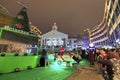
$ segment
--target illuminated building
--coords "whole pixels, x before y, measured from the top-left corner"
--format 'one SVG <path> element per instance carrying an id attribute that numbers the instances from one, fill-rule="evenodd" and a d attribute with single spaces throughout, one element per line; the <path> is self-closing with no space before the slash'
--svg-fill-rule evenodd
<path id="1" fill-rule="evenodd" d="M 120 0 L 106 0 L 105 7 L 105 9 L 103 19 L 99 25 L 97 25 L 93 28 L 89 30 L 89 35 L 90 43 L 94 44 L 96 48 L 97 47 L 110 46 L 119 47 L 120 39 Z"/>
<path id="2" fill-rule="evenodd" d="M 52 49 L 58 47 L 58 49 L 61 45 L 62 46 L 66 47 L 67 45 L 68 35 L 64 33 L 58 31 L 57 28 L 58 28 L 55 22 L 54 24 L 51 31 L 48 32 L 42 35 L 42 46 L 48 48 L 50 48 L 51 51 Z"/>
<path id="3" fill-rule="evenodd" d="M 90 29 L 86 29 L 85 31 L 84 29 L 84 41 L 83 39 L 84 47 L 85 49 L 89 48 L 89 44 L 91 43 L 90 40 Z"/>
<path id="4" fill-rule="evenodd" d="M 77 47 L 77 43 L 76 42 L 77 38 L 72 36 L 69 36 L 69 38 L 67 44 L 67 49 L 72 51 L 73 49 Z"/>

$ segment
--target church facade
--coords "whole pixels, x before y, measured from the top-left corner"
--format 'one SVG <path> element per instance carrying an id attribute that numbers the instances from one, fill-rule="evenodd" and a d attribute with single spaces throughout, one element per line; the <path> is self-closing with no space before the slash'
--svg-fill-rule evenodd
<path id="1" fill-rule="evenodd" d="M 59 31 L 58 32 L 58 28 L 55 22 L 54 23 L 53 27 L 52 25 L 52 30 L 42 35 L 42 41 L 41 39 L 42 43 L 41 41 L 43 48 L 47 48 L 48 49 L 49 47 L 50 51 L 52 49 L 59 49 L 61 46 L 66 47 L 67 47 L 68 35 Z"/>

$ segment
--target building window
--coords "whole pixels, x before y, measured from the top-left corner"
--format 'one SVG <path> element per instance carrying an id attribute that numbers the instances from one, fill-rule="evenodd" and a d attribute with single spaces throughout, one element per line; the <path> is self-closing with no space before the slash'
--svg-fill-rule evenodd
<path id="1" fill-rule="evenodd" d="M 109 0 L 107 1 L 107 5 L 109 5 Z"/>
<path id="2" fill-rule="evenodd" d="M 117 39 L 118 37 L 118 26 L 115 30 L 115 35 Z"/>
<path id="3" fill-rule="evenodd" d="M 112 18 L 112 22 L 114 25 L 115 19 L 115 13 Z"/>
<path id="4" fill-rule="evenodd" d="M 120 40 L 120 22 L 117 29 L 118 29 L 118 36 Z"/>
<path id="5" fill-rule="evenodd" d="M 120 13 L 120 10 L 118 6 L 118 4 L 115 11 L 116 15 L 117 18 Z"/>
<path id="6" fill-rule="evenodd" d="M 110 15 L 108 13 L 107 23 L 109 21 Z"/>
<path id="7" fill-rule="evenodd" d="M 115 1 L 115 0 L 111 0 L 112 2 L 113 5 Z"/>
<path id="8" fill-rule="evenodd" d="M 112 24 L 112 21 L 109 26 L 109 29 L 110 31 L 113 25 Z"/>
<path id="9" fill-rule="evenodd" d="M 120 0 L 118 0 L 118 3 L 120 7 Z"/>
<path id="10" fill-rule="evenodd" d="M 115 38 L 114 37 L 114 33 L 112 33 L 111 38 L 114 43 Z"/>
<path id="11" fill-rule="evenodd" d="M 111 14 L 112 10 L 112 5 L 111 3 L 110 8 L 109 14 Z"/>

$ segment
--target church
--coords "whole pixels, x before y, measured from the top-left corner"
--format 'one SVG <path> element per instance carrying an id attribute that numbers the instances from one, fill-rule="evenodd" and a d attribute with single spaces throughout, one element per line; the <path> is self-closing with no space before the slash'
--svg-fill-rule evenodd
<path id="1" fill-rule="evenodd" d="M 67 47 L 67 45 L 68 35 L 59 31 L 58 32 L 58 28 L 55 22 L 54 23 L 52 27 L 52 30 L 42 35 L 42 41 L 41 39 L 42 43 L 42 47 L 47 49 L 50 48 L 48 49 L 52 50 L 55 49 L 53 50 L 58 49 L 62 46 L 65 47 Z"/>

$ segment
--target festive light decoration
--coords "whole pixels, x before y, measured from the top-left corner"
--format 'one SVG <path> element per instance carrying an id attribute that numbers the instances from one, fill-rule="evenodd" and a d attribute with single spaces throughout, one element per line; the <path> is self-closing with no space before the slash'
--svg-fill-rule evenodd
<path id="1" fill-rule="evenodd" d="M 22 27 L 23 26 L 19 23 L 15 25 L 18 27 L 16 28 L 21 29 Z"/>
<path id="2" fill-rule="evenodd" d="M 29 32 L 30 30 L 30 28 L 28 27 L 30 27 L 27 13 L 27 8 L 23 6 L 23 8 L 21 10 L 13 20 L 11 24 L 10 23 L 10 27 L 17 29 L 20 29 L 24 31 Z"/>
<path id="3" fill-rule="evenodd" d="M 36 33 L 39 35 L 41 35 L 41 31 L 35 26 L 32 25 L 30 28 L 31 32 Z"/>
<path id="4" fill-rule="evenodd" d="M 63 40 L 59 38 L 51 38 L 47 39 L 47 42 L 46 42 L 48 46 L 52 46 L 53 45 L 54 46 L 59 45 L 63 45 Z"/>

